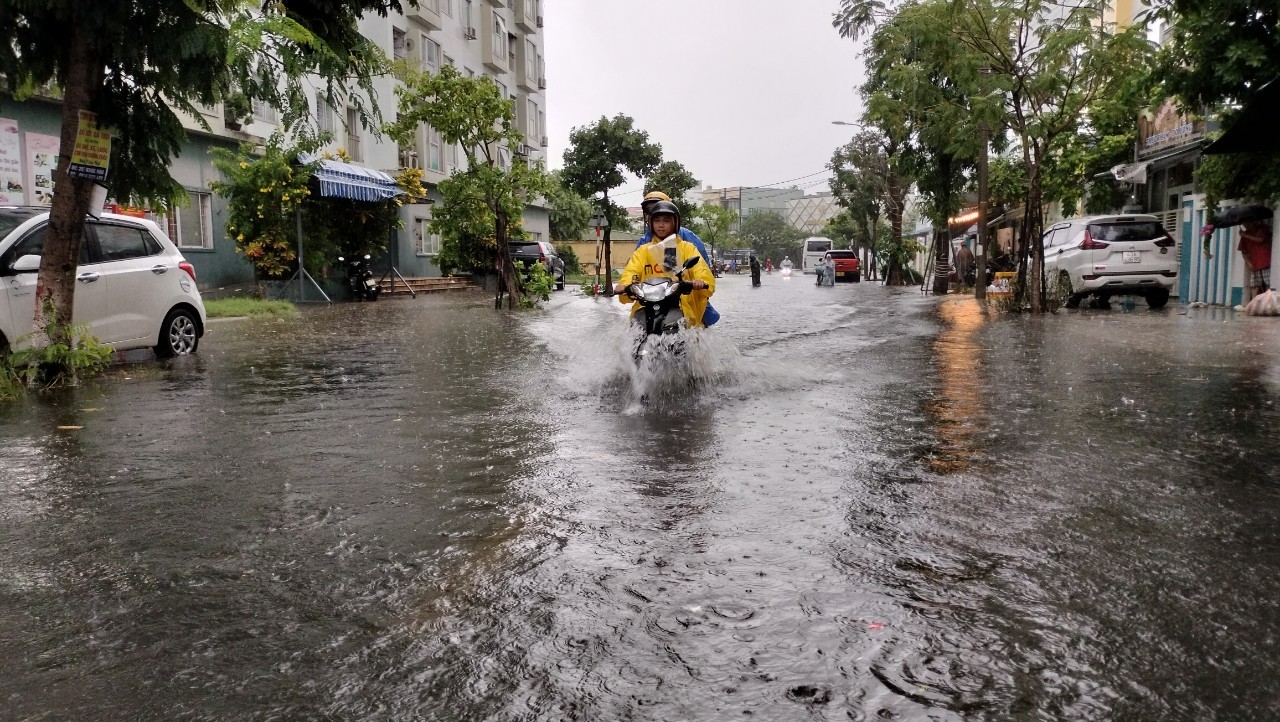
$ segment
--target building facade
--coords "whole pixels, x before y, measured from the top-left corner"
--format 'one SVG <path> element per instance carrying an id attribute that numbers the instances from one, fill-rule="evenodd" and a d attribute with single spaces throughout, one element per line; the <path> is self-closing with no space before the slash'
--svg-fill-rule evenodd
<path id="1" fill-rule="evenodd" d="M 737 213 L 738 219 L 730 229 L 735 232 L 740 230 L 741 222 L 753 213 L 768 212 L 775 212 L 784 218 L 788 218 L 788 202 L 805 197 L 803 190 L 795 187 L 786 189 L 759 187 L 734 187 L 717 189 L 707 185 L 701 192 L 702 203 L 728 209 Z M 697 192 L 692 190 L 689 196 L 695 196 Z"/>
<path id="2" fill-rule="evenodd" d="M 359 23 L 361 33 L 381 47 L 389 57 L 409 59 L 428 71 L 450 64 L 466 76 L 488 76 L 515 106 L 518 128 L 528 139 L 522 147 L 498 149 L 501 164 L 545 160 L 547 142 L 542 0 L 420 0 L 417 8 L 407 7 L 402 15 L 364 17 Z M 226 235 L 227 201 L 209 190 L 219 175 L 210 160 L 210 147 L 234 149 L 244 142 L 260 144 L 278 128 L 278 112 L 265 104 L 254 103 L 250 118 L 229 118 L 222 105 L 200 108 L 200 117 L 183 117 L 187 136 L 169 171 L 188 193 L 192 202 L 166 216 L 146 212 L 165 228 L 196 269 L 199 286 L 205 290 L 253 282 L 253 270 Z M 322 151 L 345 150 L 354 164 L 396 175 L 402 168 L 422 168 L 429 199 L 439 202 L 438 184 L 467 162 L 460 148 L 443 144 L 437 131 L 421 125 L 414 140 L 403 146 L 362 125 L 355 107 L 334 108 L 325 103 L 322 84 L 315 80 L 308 95 L 316 128 L 333 134 L 333 142 Z M 0 179 L 0 204 L 49 204 L 52 197 L 51 167 L 58 153 L 61 114 L 60 99 L 39 96 L 19 102 L 4 96 L 0 101 Z M 387 255 L 374 265 L 378 273 L 394 266 L 404 276 L 437 276 L 440 238 L 429 231 L 431 203 L 405 205 L 401 209 L 402 228 L 388 243 Z M 375 80 L 376 104 L 385 120 L 396 118 L 396 79 L 388 74 Z M 543 205 L 528 205 L 523 220 L 524 231 L 537 240 L 549 240 L 549 213 Z"/>
<path id="3" fill-rule="evenodd" d="M 786 218 L 791 226 L 810 235 L 818 235 L 839 210 L 838 206 L 831 192 L 827 191 L 815 194 L 805 195 L 797 199 L 789 200 L 786 205 Z"/>

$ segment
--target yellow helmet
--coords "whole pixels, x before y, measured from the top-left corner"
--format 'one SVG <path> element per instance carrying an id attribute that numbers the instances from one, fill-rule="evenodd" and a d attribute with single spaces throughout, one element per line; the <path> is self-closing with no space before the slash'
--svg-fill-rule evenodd
<path id="1" fill-rule="evenodd" d="M 643 208 L 653 203 L 660 201 L 671 201 L 670 197 L 659 191 L 652 191 L 645 195 L 640 206 Z"/>

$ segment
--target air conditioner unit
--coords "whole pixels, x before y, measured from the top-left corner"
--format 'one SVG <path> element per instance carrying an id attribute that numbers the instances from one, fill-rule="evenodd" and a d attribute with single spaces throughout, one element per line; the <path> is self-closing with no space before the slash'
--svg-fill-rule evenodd
<path id="1" fill-rule="evenodd" d="M 475 40 L 477 37 L 477 30 L 473 27 L 466 27 L 464 34 L 465 38 L 469 40 Z"/>
<path id="2" fill-rule="evenodd" d="M 538 89 L 546 89 L 547 86 L 545 77 L 539 77 L 538 82 Z"/>
<path id="3" fill-rule="evenodd" d="M 523 143 L 517 145 L 514 152 L 518 156 L 525 156 L 529 155 L 530 150 L 528 145 Z"/>
<path id="4" fill-rule="evenodd" d="M 548 136 L 543 135 L 545 136 L 541 136 L 541 144 L 544 148 L 549 145 L 548 138 Z"/>
<path id="5" fill-rule="evenodd" d="M 543 21 L 543 17 L 539 15 L 539 16 L 536 17 L 536 27 L 540 28 L 544 28 Z"/>

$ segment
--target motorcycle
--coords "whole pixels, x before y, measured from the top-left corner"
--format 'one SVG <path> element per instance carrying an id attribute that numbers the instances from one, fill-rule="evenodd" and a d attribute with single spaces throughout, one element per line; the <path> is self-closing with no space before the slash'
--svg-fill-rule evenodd
<path id="1" fill-rule="evenodd" d="M 338 256 L 338 261 L 346 264 L 347 279 L 348 289 L 354 299 L 359 300 L 376 301 L 381 291 L 380 283 L 375 279 L 370 267 L 370 255 L 366 253 L 362 259 L 355 259 L 348 261 L 342 256 Z"/>
<path id="2" fill-rule="evenodd" d="M 663 354 L 678 356 L 684 354 L 683 341 L 674 337 L 686 324 L 680 302 L 681 297 L 692 291 L 692 284 L 683 280 L 683 273 L 700 262 L 700 256 L 693 256 L 686 261 L 674 280 L 666 277 L 654 277 L 642 282 L 630 284 L 626 293 L 642 305 L 637 314 L 642 324 L 642 334 L 633 353 L 634 359 L 638 366 L 647 358 Z"/>

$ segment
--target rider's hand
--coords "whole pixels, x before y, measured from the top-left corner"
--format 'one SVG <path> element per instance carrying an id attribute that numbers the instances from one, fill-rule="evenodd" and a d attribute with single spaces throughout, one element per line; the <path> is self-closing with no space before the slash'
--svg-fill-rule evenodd
<path id="1" fill-rule="evenodd" d="M 693 290 L 704 290 L 708 288 L 708 284 L 704 281 L 699 279 L 694 279 L 691 283 Z"/>

